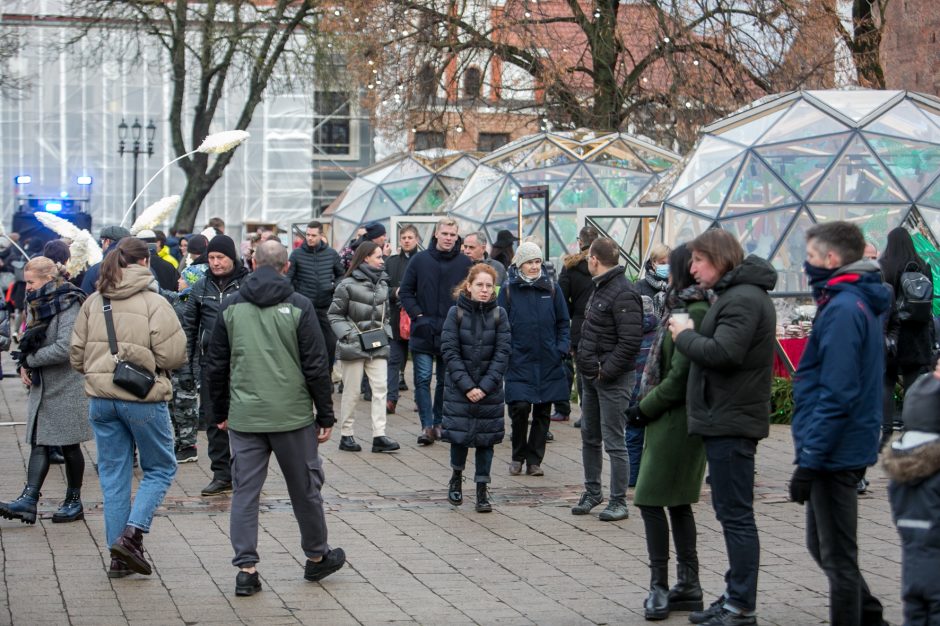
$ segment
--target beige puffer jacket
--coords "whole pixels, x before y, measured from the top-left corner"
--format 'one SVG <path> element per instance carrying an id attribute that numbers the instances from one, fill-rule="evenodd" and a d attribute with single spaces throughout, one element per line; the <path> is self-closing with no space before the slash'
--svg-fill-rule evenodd
<path id="1" fill-rule="evenodd" d="M 176 314 L 171 306 L 163 297 L 149 289 L 153 277 L 148 267 L 133 265 L 123 269 L 122 281 L 112 290 L 105 294 L 111 301 L 119 358 L 132 362 L 158 374 L 156 382 L 146 398 L 140 399 L 112 383 L 115 362 L 110 352 L 103 309 L 102 294 L 97 291 L 84 302 L 73 329 L 70 351 L 70 361 L 73 368 L 85 375 L 85 391 L 90 397 L 108 398 L 138 402 L 153 402 L 168 401 L 173 396 L 168 372 L 182 366 L 186 360 L 186 339 Z"/>

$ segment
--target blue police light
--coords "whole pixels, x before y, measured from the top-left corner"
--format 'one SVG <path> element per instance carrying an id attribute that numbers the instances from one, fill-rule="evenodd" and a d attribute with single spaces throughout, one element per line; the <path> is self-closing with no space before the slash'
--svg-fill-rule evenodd
<path id="1" fill-rule="evenodd" d="M 60 192 L 60 197 L 64 199 L 67 198 L 68 198 L 69 194 L 67 191 L 64 191 Z"/>
<path id="2" fill-rule="evenodd" d="M 62 203 L 58 202 L 47 202 L 44 206 L 45 211 L 52 213 L 62 212 L 61 211 L 63 207 Z"/>
<path id="3" fill-rule="evenodd" d="M 31 183 L 31 175 L 16 175 L 14 181 L 15 179 L 15 184 L 20 185 L 25 185 Z"/>
<path id="4" fill-rule="evenodd" d="M 76 182 L 79 186 L 88 186 L 92 185 L 93 180 L 91 176 L 81 176 L 77 177 Z"/>

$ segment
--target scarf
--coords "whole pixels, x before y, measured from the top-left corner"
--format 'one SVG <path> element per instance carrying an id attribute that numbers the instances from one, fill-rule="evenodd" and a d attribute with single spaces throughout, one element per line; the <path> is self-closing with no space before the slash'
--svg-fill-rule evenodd
<path id="1" fill-rule="evenodd" d="M 667 292 L 664 299 L 662 316 L 645 365 L 641 379 L 638 398 L 643 398 L 662 382 L 662 346 L 665 336 L 669 333 L 668 322 L 673 311 L 693 302 L 706 301 L 712 304 L 717 298 L 713 292 L 704 290 L 696 284 L 684 289 L 677 294 L 672 288 Z"/>
<path id="2" fill-rule="evenodd" d="M 533 284 L 541 278 L 543 274 L 542 270 L 540 270 L 539 274 L 534 277 L 529 277 L 520 270 L 519 270 L 518 274 L 522 281 L 527 284 Z"/>
<path id="3" fill-rule="evenodd" d="M 67 309 L 75 303 L 82 304 L 87 295 L 79 288 L 60 277 L 45 284 L 38 290 L 27 294 L 26 301 L 29 312 L 27 328 L 19 343 L 19 350 L 15 357 L 19 362 L 27 355 L 35 353 L 44 343 L 49 323 L 53 317 L 62 311 Z"/>

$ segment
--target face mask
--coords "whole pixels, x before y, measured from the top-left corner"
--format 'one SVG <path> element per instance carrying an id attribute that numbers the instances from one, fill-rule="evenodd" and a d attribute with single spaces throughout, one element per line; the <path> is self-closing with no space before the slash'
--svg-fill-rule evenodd
<path id="1" fill-rule="evenodd" d="M 655 266 L 655 274 L 658 278 L 667 279 L 669 275 L 670 268 L 670 264 L 659 264 Z"/>
<path id="2" fill-rule="evenodd" d="M 811 265 L 808 261 L 804 261 L 804 270 L 809 280 L 810 284 L 814 284 L 828 280 L 832 275 L 836 269 L 830 269 L 823 267 L 818 267 Z"/>

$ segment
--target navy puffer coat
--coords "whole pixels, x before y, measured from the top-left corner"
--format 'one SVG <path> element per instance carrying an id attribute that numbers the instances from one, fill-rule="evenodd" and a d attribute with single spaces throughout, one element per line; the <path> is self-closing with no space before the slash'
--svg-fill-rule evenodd
<path id="1" fill-rule="evenodd" d="M 451 308 L 445 320 L 442 335 L 442 352 L 446 367 L 446 378 L 443 409 L 443 441 L 470 447 L 488 447 L 500 443 L 504 436 L 504 402 L 503 379 L 509 364 L 511 345 L 509 318 L 505 310 L 498 306 L 495 299 L 485 303 L 473 301 L 463 293 L 459 298 L 456 306 Z M 475 388 L 480 388 L 487 396 L 473 404 L 465 394 Z M 458 307 L 461 311 L 458 322 Z"/>
<path id="2" fill-rule="evenodd" d="M 498 300 L 500 305 L 507 310 L 512 329 L 512 350 L 509 369 L 506 376 L 506 403 L 523 402 L 535 404 L 567 400 L 569 396 L 569 386 L 562 360 L 568 353 L 570 345 L 570 320 L 563 292 L 545 272 L 531 284 L 523 280 L 516 267 L 512 266 L 508 271 L 507 281 L 500 290 Z"/>

